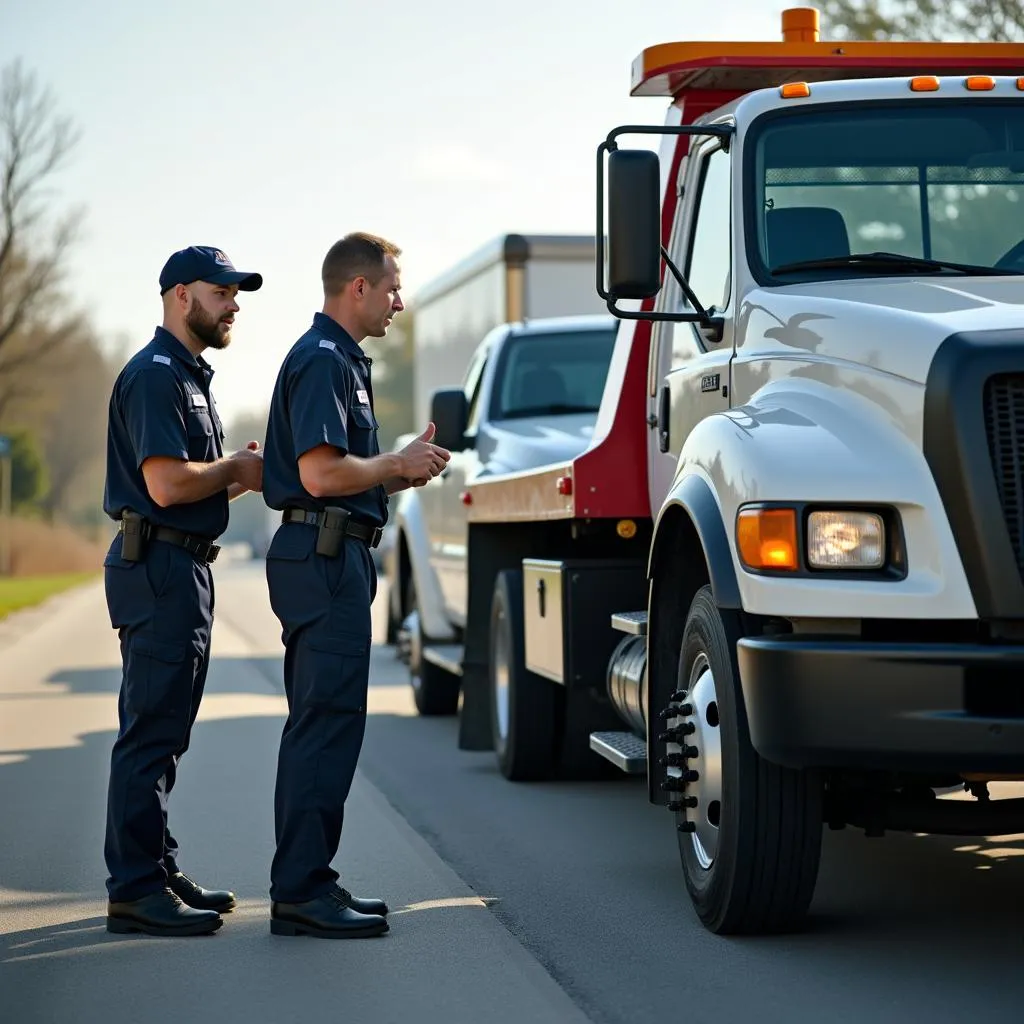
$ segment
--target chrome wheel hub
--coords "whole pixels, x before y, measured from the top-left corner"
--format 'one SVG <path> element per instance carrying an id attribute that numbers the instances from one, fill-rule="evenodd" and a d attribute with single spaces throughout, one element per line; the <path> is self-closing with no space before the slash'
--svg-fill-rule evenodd
<path id="1" fill-rule="evenodd" d="M 722 812 L 722 761 L 718 703 L 714 677 L 707 655 L 702 652 L 693 660 L 685 690 L 672 694 L 672 704 L 661 714 L 669 729 L 661 737 L 666 743 L 666 755 L 661 761 L 667 768 L 663 788 L 674 794 L 668 808 L 679 814 L 679 831 L 690 836 L 696 859 L 705 871 L 711 868 L 717 853 Z"/>

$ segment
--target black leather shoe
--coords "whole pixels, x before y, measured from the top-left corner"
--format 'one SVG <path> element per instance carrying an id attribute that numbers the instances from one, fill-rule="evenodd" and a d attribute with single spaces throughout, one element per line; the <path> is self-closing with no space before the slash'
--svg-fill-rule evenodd
<path id="1" fill-rule="evenodd" d="M 270 927 L 272 934 L 287 936 L 307 935 L 319 938 L 337 939 L 374 937 L 389 932 L 389 925 L 382 916 L 362 914 L 352 909 L 340 895 L 337 889 L 323 896 L 306 902 L 292 904 L 277 902 L 272 903 Z"/>
<path id="2" fill-rule="evenodd" d="M 122 934 L 137 932 L 158 936 L 190 936 L 208 934 L 220 928 L 224 921 L 215 911 L 194 909 L 186 906 L 178 896 L 169 889 L 164 889 L 131 902 L 108 902 L 107 931 Z"/>
<path id="3" fill-rule="evenodd" d="M 185 874 L 179 872 L 168 877 L 168 887 L 174 893 L 188 906 L 196 909 L 211 910 L 221 913 L 230 912 L 236 906 L 233 892 L 221 890 L 207 890 L 200 886 Z"/>
<path id="4" fill-rule="evenodd" d="M 362 898 L 354 897 L 348 890 L 336 886 L 335 892 L 346 905 L 358 913 L 382 916 L 386 916 L 389 911 L 388 905 L 384 900 L 373 898 Z"/>

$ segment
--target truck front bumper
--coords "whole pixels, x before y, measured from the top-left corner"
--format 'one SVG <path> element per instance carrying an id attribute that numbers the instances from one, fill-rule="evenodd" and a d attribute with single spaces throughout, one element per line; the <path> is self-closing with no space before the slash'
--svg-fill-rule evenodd
<path id="1" fill-rule="evenodd" d="M 741 639 L 738 645 L 740 676 L 752 744 L 764 759 L 793 767 L 824 767 L 937 772 L 1024 773 L 1024 646 L 898 644 L 782 637 Z"/>

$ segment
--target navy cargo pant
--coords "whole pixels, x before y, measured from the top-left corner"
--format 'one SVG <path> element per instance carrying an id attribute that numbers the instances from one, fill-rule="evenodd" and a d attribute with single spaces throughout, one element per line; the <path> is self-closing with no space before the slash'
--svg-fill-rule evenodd
<path id="1" fill-rule="evenodd" d="M 346 801 L 355 771 L 365 731 L 371 636 L 370 606 L 376 591 L 376 574 L 366 543 L 345 537 L 339 556 L 329 559 L 314 552 L 318 528 L 303 524 L 284 524 L 278 528 L 267 555 L 267 574 L 271 604 L 282 626 L 285 649 L 284 679 L 289 712 L 280 741 L 275 798 L 276 851 L 271 868 L 270 898 L 275 902 L 300 903 L 330 892 L 339 877 L 330 865 L 339 847 Z"/>
<path id="2" fill-rule="evenodd" d="M 133 901 L 165 887 L 168 875 L 177 872 L 178 845 L 168 827 L 168 799 L 175 783 L 178 763 L 188 746 L 206 681 L 214 603 L 211 567 L 195 560 L 184 549 L 161 542 L 149 542 L 143 562 L 125 562 L 120 556 L 121 536 L 116 537 L 105 561 L 106 597 L 112 625 L 119 631 L 123 670 L 118 706 L 119 732 L 112 749 L 108 795 L 105 854 L 108 871 L 107 890 L 111 901 Z"/>

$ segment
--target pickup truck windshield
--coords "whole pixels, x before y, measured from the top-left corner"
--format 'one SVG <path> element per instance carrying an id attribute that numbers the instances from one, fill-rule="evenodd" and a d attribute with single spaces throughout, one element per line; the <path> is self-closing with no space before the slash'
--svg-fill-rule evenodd
<path id="1" fill-rule="evenodd" d="M 754 140 L 753 158 L 758 257 L 770 274 L 783 267 L 778 280 L 790 282 L 799 277 L 884 276 L 907 272 L 1012 274 L 1024 271 L 1024 105 L 986 101 L 969 102 L 926 99 L 915 103 L 792 113 L 765 119 Z M 910 261 L 933 260 L 931 268 Z M 899 257 L 911 258 L 899 267 Z"/>
<path id="2" fill-rule="evenodd" d="M 509 337 L 502 353 L 503 366 L 499 366 L 497 379 L 500 383 L 494 396 L 491 415 L 494 420 L 576 413 L 596 413 L 600 405 L 615 340 L 616 324 L 605 329 L 571 332 L 533 333 Z"/>

